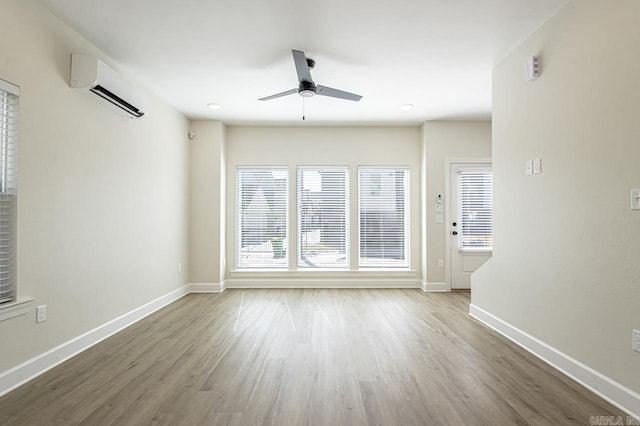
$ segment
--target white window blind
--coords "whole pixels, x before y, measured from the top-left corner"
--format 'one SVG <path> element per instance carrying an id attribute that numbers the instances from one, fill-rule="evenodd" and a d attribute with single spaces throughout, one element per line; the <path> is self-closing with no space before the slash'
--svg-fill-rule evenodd
<path id="1" fill-rule="evenodd" d="M 348 240 L 349 230 L 349 203 L 348 199 L 349 187 L 348 179 L 349 173 L 347 168 L 327 168 L 299 167 L 297 173 L 297 212 L 298 268 L 348 268 L 349 248 Z"/>
<path id="2" fill-rule="evenodd" d="M 288 269 L 288 168 L 264 168 L 237 168 L 237 248 L 236 265 L 238 269 L 247 269 L 251 268 L 266 269 L 273 268 Z"/>
<path id="3" fill-rule="evenodd" d="M 359 267 L 370 268 L 404 268 L 409 267 L 409 168 L 385 168 L 359 167 L 358 172 L 359 216 Z"/>
<path id="4" fill-rule="evenodd" d="M 460 227 L 461 231 L 460 248 L 474 249 L 492 249 L 493 245 L 493 186 L 492 171 L 488 169 L 477 169 L 459 171 L 459 185 Z"/>
<path id="5" fill-rule="evenodd" d="M 16 289 L 16 230 L 17 196 L 17 140 L 19 101 L 19 88 L 0 79 L 0 303 L 15 301 Z"/>

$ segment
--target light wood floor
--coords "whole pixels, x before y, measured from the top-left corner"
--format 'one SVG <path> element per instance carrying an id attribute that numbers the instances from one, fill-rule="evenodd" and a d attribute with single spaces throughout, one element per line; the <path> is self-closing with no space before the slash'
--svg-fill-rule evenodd
<path id="1" fill-rule="evenodd" d="M 88 350 L 0 399 L 0 425 L 42 425 L 46 424 L 129 425 L 165 424 L 170 425 L 436 425 L 546 425 L 589 424 L 589 416 L 624 415 L 612 406 L 467 316 L 469 293 L 427 294 L 417 290 L 228 290 L 221 294 L 189 295 Z"/>

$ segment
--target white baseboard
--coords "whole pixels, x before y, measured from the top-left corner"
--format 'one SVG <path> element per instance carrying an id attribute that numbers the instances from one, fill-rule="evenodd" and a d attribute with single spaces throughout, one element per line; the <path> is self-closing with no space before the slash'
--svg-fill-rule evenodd
<path id="1" fill-rule="evenodd" d="M 364 289 L 369 288 L 421 288 L 419 281 L 414 278 L 402 278 L 361 278 L 357 279 L 351 278 L 317 279 L 310 278 L 306 279 L 256 278 L 257 279 L 245 278 L 230 278 L 225 281 L 225 288 L 340 288 L 349 289 L 360 288 Z"/>
<path id="2" fill-rule="evenodd" d="M 471 304 L 469 310 L 471 316 L 490 327 L 553 367 L 592 391 L 612 404 L 631 415 L 640 418 L 640 394 L 628 388 L 586 365 L 517 328 L 477 306 Z"/>
<path id="3" fill-rule="evenodd" d="M 189 288 L 184 286 L 154 300 L 77 337 L 0 374 L 0 396 L 5 394 L 40 375 L 94 345 L 167 305 L 188 294 Z"/>
<path id="4" fill-rule="evenodd" d="M 220 293 L 224 291 L 226 287 L 226 281 L 221 283 L 193 283 L 189 284 L 189 293 Z"/>
<path id="5" fill-rule="evenodd" d="M 422 287 L 423 291 L 428 292 L 447 292 L 451 291 L 447 283 L 441 282 L 434 282 L 428 283 L 423 281 L 422 283 Z"/>

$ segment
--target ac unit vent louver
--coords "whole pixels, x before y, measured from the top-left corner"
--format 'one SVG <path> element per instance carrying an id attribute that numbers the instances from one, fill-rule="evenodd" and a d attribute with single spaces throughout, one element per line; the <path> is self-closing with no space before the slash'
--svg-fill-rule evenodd
<path id="1" fill-rule="evenodd" d="M 72 56 L 70 86 L 74 88 L 96 95 L 105 100 L 122 111 L 128 116 L 134 118 L 139 118 L 145 115 L 145 98 L 143 93 L 125 80 L 114 70 L 109 67 L 100 60 L 94 57 L 84 55 L 74 54 Z"/>

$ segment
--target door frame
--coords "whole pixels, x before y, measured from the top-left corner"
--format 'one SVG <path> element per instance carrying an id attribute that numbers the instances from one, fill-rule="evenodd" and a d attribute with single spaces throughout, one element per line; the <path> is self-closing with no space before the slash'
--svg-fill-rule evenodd
<path id="1" fill-rule="evenodd" d="M 445 224 L 444 228 L 445 246 L 445 280 L 448 292 L 452 291 L 451 264 L 451 238 L 449 238 L 451 231 L 452 233 L 451 224 L 450 198 L 451 196 L 451 168 L 453 165 L 464 164 L 470 165 L 479 164 L 492 164 L 492 158 L 488 157 L 455 157 L 451 158 L 445 158 L 444 163 L 445 186 L 444 199 L 444 218 Z"/>

